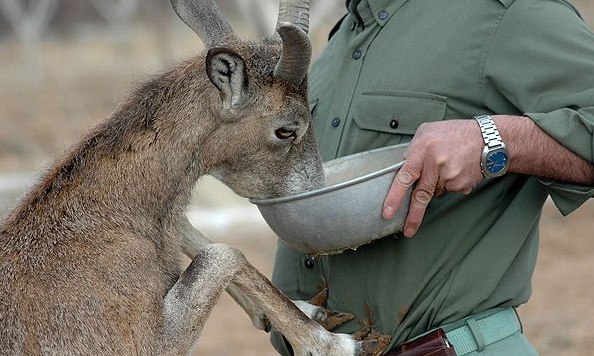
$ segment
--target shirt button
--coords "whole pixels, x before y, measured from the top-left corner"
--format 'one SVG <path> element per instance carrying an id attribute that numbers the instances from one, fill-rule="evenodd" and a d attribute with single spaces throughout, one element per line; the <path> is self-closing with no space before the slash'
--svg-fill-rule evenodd
<path id="1" fill-rule="evenodd" d="M 357 60 L 361 58 L 362 54 L 361 50 L 357 49 L 358 50 L 353 51 L 352 56 L 353 59 Z"/>
<path id="2" fill-rule="evenodd" d="M 339 126 L 341 122 L 340 118 L 334 118 L 331 122 L 332 127 L 336 127 L 335 128 Z"/>
<path id="3" fill-rule="evenodd" d="M 386 20 L 388 18 L 389 14 L 386 10 L 380 10 L 378 13 L 378 18 L 381 20 Z"/>
<path id="4" fill-rule="evenodd" d="M 390 128 L 394 129 L 398 128 L 399 124 L 398 120 L 396 119 L 392 119 L 389 124 Z"/>
<path id="5" fill-rule="evenodd" d="M 312 257 L 308 258 L 307 257 L 304 261 L 304 264 L 306 268 L 311 269 L 314 267 L 314 258 L 310 258 Z"/>

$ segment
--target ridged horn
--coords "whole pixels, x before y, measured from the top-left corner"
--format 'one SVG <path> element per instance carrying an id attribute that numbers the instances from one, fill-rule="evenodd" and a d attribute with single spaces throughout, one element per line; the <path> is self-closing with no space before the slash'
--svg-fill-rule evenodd
<path id="1" fill-rule="evenodd" d="M 309 0 L 280 0 L 279 11 L 276 28 L 278 29 L 281 25 L 285 23 L 289 23 L 293 24 L 302 30 L 307 34 L 309 30 Z"/>
<path id="2" fill-rule="evenodd" d="M 282 43 L 282 54 L 275 68 L 274 75 L 279 78 L 290 82 L 300 86 L 307 74 L 311 58 L 312 50 L 310 41 L 307 35 L 309 24 L 309 0 L 281 0 L 279 6 L 279 12 L 276 30 L 280 36 Z"/>
<path id="3" fill-rule="evenodd" d="M 282 40 L 282 51 L 281 56 L 274 70 L 274 76 L 281 79 L 288 81 L 296 85 L 300 85 L 307 74 L 311 58 L 312 50 L 311 44 L 307 34 L 293 24 L 287 23 L 279 26 L 277 30 Z"/>
<path id="4" fill-rule="evenodd" d="M 237 38 L 231 26 L 218 7 L 213 0 L 170 0 L 172 6 L 178 17 L 192 29 L 200 38 L 207 48 L 213 47 L 214 45 L 236 40 Z"/>

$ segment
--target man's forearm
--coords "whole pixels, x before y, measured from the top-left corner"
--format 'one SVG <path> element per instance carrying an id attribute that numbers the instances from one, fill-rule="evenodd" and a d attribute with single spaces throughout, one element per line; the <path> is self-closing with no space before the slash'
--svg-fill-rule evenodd
<path id="1" fill-rule="evenodd" d="M 384 219 L 391 219 L 399 207 L 408 189 L 414 186 L 407 218 L 403 230 L 406 237 L 413 237 L 421 223 L 430 200 L 445 191 L 457 193 L 468 194 L 484 179 L 481 173 L 480 158 L 484 143 L 479 126 L 473 119 L 437 121 L 420 125 L 407 150 L 405 162 L 397 174 L 384 201 L 383 214 Z M 531 175 L 569 183 L 588 185 L 594 185 L 594 165 L 578 156 L 566 148 L 542 130 L 529 117 L 517 116 L 493 115 L 493 119 L 503 140 L 507 145 L 510 157 L 509 172 Z"/>
<path id="2" fill-rule="evenodd" d="M 520 116 L 494 115 L 493 118 L 503 139 L 507 146 L 510 154 L 510 172 L 537 176 L 570 183 L 594 185 L 594 165 L 580 157 L 562 145 L 542 130 L 528 117 Z"/>

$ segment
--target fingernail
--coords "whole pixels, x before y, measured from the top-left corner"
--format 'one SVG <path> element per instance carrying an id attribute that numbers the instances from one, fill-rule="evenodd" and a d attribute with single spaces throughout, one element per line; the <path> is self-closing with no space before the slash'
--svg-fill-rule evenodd
<path id="1" fill-rule="evenodd" d="M 383 212 L 383 217 L 385 220 L 389 220 L 393 217 L 394 211 L 394 209 L 390 206 L 385 206 Z"/>
<path id="2" fill-rule="evenodd" d="M 412 238 L 414 236 L 415 232 L 416 231 L 412 228 L 405 228 L 403 232 L 404 232 L 404 236 L 408 238 Z"/>

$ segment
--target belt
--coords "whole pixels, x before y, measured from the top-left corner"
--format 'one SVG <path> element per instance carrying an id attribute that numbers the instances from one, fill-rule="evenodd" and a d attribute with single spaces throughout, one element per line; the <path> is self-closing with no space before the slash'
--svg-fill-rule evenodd
<path id="1" fill-rule="evenodd" d="M 487 346 L 514 334 L 522 329 L 514 308 L 504 308 L 487 316 L 481 317 L 485 313 L 469 317 L 430 332 L 412 340 L 399 345 L 386 355 L 425 355 L 429 353 L 433 355 L 454 355 L 461 356 L 474 351 L 481 351 Z M 432 349 L 435 353 L 430 353 Z M 435 352 L 440 350 L 442 353 Z M 455 350 L 455 354 L 451 352 Z"/>

